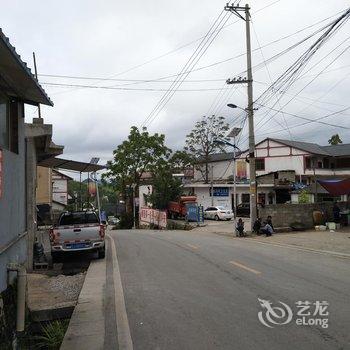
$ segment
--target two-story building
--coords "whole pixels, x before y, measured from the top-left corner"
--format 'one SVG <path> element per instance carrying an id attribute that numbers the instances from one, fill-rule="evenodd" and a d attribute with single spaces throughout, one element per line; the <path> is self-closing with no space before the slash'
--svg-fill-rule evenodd
<path id="1" fill-rule="evenodd" d="M 37 106 L 41 104 L 52 106 L 53 104 L 27 66 L 22 60 L 1 30 L 0 31 L 0 327 L 2 331 L 10 326 L 4 322 L 4 313 L 3 306 L 8 301 L 1 298 L 8 296 L 7 290 L 14 274 L 13 272 L 9 274 L 8 265 L 26 267 L 30 270 L 33 265 L 33 246 L 36 227 L 36 201 L 35 197 L 36 185 L 36 166 L 40 160 L 60 154 L 63 148 L 52 143 L 52 125 L 45 125 L 42 118 L 35 118 L 32 123 L 25 123 L 25 104 Z M 2 345 L 5 339 L 1 337 Z"/>
<path id="2" fill-rule="evenodd" d="M 291 195 L 301 188 L 305 188 L 312 193 L 312 200 L 331 200 L 332 196 L 321 186 L 317 182 L 317 180 L 333 178 L 340 179 L 350 177 L 350 144 L 345 144 L 321 146 L 314 143 L 286 140 L 267 138 L 256 144 L 255 148 L 258 202 L 264 204 L 287 203 L 296 197 Z M 232 153 L 212 154 L 209 164 L 209 183 L 203 182 L 203 164 L 197 164 L 193 182 L 185 185 L 189 192 L 197 195 L 198 202 L 205 207 L 213 205 L 221 205 L 227 208 L 233 208 L 233 176 L 234 162 Z M 236 183 L 237 193 L 236 204 L 249 203 L 250 197 L 248 151 L 243 151 L 236 160 Z M 336 199 L 347 200 L 347 195 L 335 198 Z"/>

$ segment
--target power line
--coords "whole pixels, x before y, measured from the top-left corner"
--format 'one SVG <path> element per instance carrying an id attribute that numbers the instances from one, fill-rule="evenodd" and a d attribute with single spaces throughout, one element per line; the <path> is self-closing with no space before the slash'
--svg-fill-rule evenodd
<path id="1" fill-rule="evenodd" d="M 146 88 L 138 88 L 118 87 L 104 86 L 92 85 L 88 85 L 72 84 L 56 83 L 42 82 L 39 84 L 60 87 L 72 87 L 79 88 L 100 89 L 114 90 L 135 91 L 152 91 L 161 92 L 168 91 L 168 89 Z M 176 91 L 190 91 L 188 92 L 195 91 L 217 91 L 222 89 L 220 88 L 199 88 L 197 89 L 179 89 Z M 229 88 L 226 89 L 229 90 Z"/>
<path id="2" fill-rule="evenodd" d="M 207 33 L 205 37 L 187 62 L 183 67 L 177 80 L 177 81 L 172 84 L 171 85 L 168 90 L 162 97 L 141 125 L 149 125 L 158 115 L 165 106 L 170 100 L 182 83 L 182 81 L 186 79 L 190 72 L 195 66 L 201 58 L 205 53 L 213 41 L 217 36 L 227 21 L 230 16 L 226 12 L 220 20 L 220 18 L 224 11 L 224 9 L 217 18 Z M 189 72 L 185 75 L 181 76 L 188 68 Z"/>

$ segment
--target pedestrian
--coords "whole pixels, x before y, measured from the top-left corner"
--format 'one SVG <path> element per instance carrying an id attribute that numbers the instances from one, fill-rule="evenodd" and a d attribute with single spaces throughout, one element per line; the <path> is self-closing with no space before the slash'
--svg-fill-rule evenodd
<path id="1" fill-rule="evenodd" d="M 333 208 L 333 213 L 334 221 L 335 223 L 339 223 L 340 221 L 340 208 L 337 203 L 338 202 L 335 202 Z"/>
<path id="2" fill-rule="evenodd" d="M 266 223 L 270 225 L 274 233 L 274 226 L 272 222 L 272 218 L 269 214 L 269 216 L 267 216 Z"/>
<path id="3" fill-rule="evenodd" d="M 236 232 L 237 232 L 237 236 L 242 237 L 244 237 L 244 223 L 242 219 L 243 218 L 240 218 L 237 223 Z"/>
<path id="4" fill-rule="evenodd" d="M 260 235 L 261 225 L 262 227 L 261 218 L 258 217 L 254 223 L 253 228 L 253 232 L 257 234 L 258 235 Z"/>
<path id="5" fill-rule="evenodd" d="M 273 232 L 274 234 L 273 226 L 270 225 L 272 225 L 272 221 L 270 221 L 270 223 L 267 221 L 266 220 L 263 224 L 263 227 L 261 229 L 261 233 L 266 235 L 266 237 L 272 236 Z"/>

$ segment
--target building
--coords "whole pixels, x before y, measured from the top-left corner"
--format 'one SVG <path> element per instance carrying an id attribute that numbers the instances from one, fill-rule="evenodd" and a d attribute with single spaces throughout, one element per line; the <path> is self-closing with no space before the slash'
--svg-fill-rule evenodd
<path id="1" fill-rule="evenodd" d="M 28 269 L 32 269 L 33 244 L 36 227 L 36 202 L 35 198 L 36 178 L 36 163 L 42 159 L 60 154 L 63 148 L 52 143 L 52 126 L 44 124 L 42 118 L 35 118 L 32 123 L 25 123 L 25 103 L 37 106 L 41 104 L 52 106 L 52 103 L 27 66 L 16 52 L 5 35 L 0 31 L 0 294 L 8 287 L 8 280 L 7 263 L 15 263 L 25 265 Z"/>
<path id="2" fill-rule="evenodd" d="M 347 195 L 336 197 L 332 196 L 319 185 L 317 181 L 323 179 L 350 177 L 350 144 L 345 144 L 321 146 L 314 143 L 267 138 L 256 144 L 255 153 L 256 158 L 257 194 L 258 201 L 264 205 L 291 202 L 296 202 L 298 191 L 305 189 L 310 193 L 310 200 L 347 200 Z M 199 162 L 196 167 L 193 183 L 185 185 L 189 192 L 197 195 L 198 202 L 205 207 L 213 205 L 221 205 L 227 208 L 233 208 L 233 153 L 211 155 L 209 166 L 209 183 L 204 183 L 203 178 L 204 165 Z M 249 165 L 246 160 L 249 151 L 245 151 L 238 155 L 236 163 L 237 204 L 250 202 L 249 171 Z"/>
<path id="3" fill-rule="evenodd" d="M 37 166 L 37 186 L 36 197 L 39 214 L 40 219 L 46 222 L 52 220 L 53 215 L 61 212 L 66 209 L 68 202 L 69 197 L 68 192 L 68 181 L 73 179 L 55 169 L 49 167 Z"/>

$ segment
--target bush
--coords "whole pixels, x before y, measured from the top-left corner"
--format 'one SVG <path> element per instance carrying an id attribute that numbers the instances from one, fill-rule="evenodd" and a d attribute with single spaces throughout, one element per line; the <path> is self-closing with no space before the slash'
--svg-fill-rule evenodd
<path id="1" fill-rule="evenodd" d="M 123 229 L 131 229 L 133 226 L 133 213 L 123 213 L 120 218 L 120 221 L 118 225 L 118 228 Z"/>

